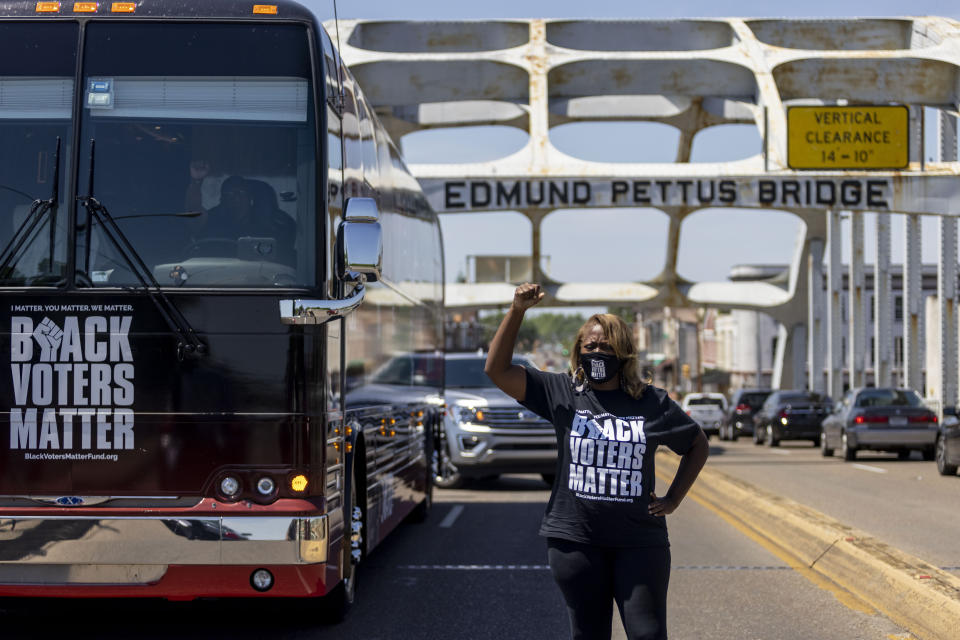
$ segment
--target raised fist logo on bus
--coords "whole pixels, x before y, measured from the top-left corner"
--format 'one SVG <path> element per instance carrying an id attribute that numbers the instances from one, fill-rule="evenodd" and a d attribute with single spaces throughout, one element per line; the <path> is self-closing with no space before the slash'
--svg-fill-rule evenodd
<path id="1" fill-rule="evenodd" d="M 39 320 L 26 316 L 11 316 L 11 370 L 14 404 L 9 411 L 9 442 L 11 450 L 64 452 L 56 455 L 26 455 L 32 459 L 116 460 L 117 456 L 92 455 L 85 452 L 112 450 L 130 450 L 134 448 L 134 367 L 129 338 L 132 315 L 66 315 L 58 322 L 45 315 Z"/>
<path id="2" fill-rule="evenodd" d="M 643 456 L 646 451 L 646 436 L 644 432 L 644 419 L 640 417 L 620 418 L 607 413 L 594 415 L 584 410 L 578 410 L 571 425 L 568 444 L 570 448 L 571 460 L 567 487 L 582 499 L 622 502 L 633 502 L 633 498 L 643 496 L 642 471 Z"/>

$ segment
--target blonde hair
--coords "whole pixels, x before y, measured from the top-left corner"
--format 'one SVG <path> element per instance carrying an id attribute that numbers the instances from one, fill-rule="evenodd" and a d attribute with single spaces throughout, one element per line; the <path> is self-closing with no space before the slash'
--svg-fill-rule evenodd
<path id="1" fill-rule="evenodd" d="M 570 356 L 570 364 L 576 384 L 580 384 L 584 376 L 579 360 L 581 348 L 585 335 L 595 325 L 599 325 L 621 363 L 620 376 L 622 389 L 633 398 L 639 398 L 651 381 L 643 375 L 638 357 L 638 350 L 630 327 L 618 316 L 608 313 L 592 315 L 579 329 Z"/>

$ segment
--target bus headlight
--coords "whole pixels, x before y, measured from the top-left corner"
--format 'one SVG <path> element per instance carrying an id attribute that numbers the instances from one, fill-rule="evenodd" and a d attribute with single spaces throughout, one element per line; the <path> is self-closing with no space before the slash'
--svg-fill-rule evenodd
<path id="1" fill-rule="evenodd" d="M 256 487 L 258 492 L 265 497 L 273 494 L 276 487 L 274 480 L 269 477 L 263 477 L 258 480 Z"/>
<path id="2" fill-rule="evenodd" d="M 250 582 L 252 587 L 259 592 L 264 592 L 272 588 L 274 582 L 274 578 L 272 574 L 269 570 L 261 568 L 254 571 L 251 575 Z"/>
<path id="3" fill-rule="evenodd" d="M 220 489 L 224 496 L 232 497 L 236 496 L 240 490 L 240 482 L 236 477 L 230 476 L 226 476 L 221 480 Z"/>

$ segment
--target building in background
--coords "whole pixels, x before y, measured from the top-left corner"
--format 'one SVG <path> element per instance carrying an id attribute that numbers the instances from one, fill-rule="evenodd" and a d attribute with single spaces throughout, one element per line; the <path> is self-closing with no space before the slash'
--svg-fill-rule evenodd
<path id="1" fill-rule="evenodd" d="M 655 383 L 682 392 L 696 390 L 725 392 L 740 387 L 767 387 L 771 385 L 779 326 L 771 317 L 759 311 L 732 309 L 666 309 L 642 311 L 638 319 L 638 333 L 642 355 L 653 372 Z M 903 384 L 903 265 L 891 265 L 892 331 L 894 337 L 893 376 L 895 384 Z M 925 332 L 938 333 L 936 318 L 925 318 L 937 292 L 937 265 L 927 264 L 922 267 L 922 295 L 928 302 L 921 306 L 919 343 L 929 351 L 938 341 L 925 340 Z M 874 343 L 874 281 L 872 265 L 865 265 L 865 317 L 867 353 L 866 384 L 873 382 Z M 732 268 L 728 278 L 733 281 L 761 280 L 786 285 L 787 265 L 739 265 Z M 848 277 L 845 268 L 843 277 L 840 314 L 843 331 L 841 346 L 845 369 L 849 361 L 847 324 L 849 313 Z M 921 361 L 930 369 L 930 353 L 921 353 Z M 929 380 L 919 392 L 924 393 L 931 385 Z M 821 286 L 826 290 L 825 277 Z"/>
<path id="2" fill-rule="evenodd" d="M 772 382 L 779 324 L 761 311 L 734 309 L 686 309 L 666 308 L 637 310 L 635 329 L 641 357 L 657 385 L 679 394 L 691 391 L 727 391 L 743 387 L 769 387 Z M 478 255 L 467 258 L 467 278 L 469 282 L 512 282 L 518 284 L 528 280 L 531 272 L 529 257 Z M 937 265 L 927 264 L 922 267 L 922 295 L 928 302 L 921 306 L 920 329 L 921 361 L 933 375 L 918 392 L 926 393 L 939 372 L 931 370 L 930 343 L 925 334 L 938 335 L 937 318 L 926 318 L 937 291 Z M 475 312 L 460 312 L 447 318 L 446 345 L 449 351 L 472 350 L 485 347 L 483 330 Z M 903 265 L 891 265 L 892 332 L 894 337 L 893 376 L 895 384 L 903 384 Z M 730 281 L 765 281 L 786 287 L 787 265 L 735 265 L 727 276 Z M 865 265 L 865 318 L 867 354 L 866 384 L 873 382 L 874 342 L 874 281 L 872 265 Z M 845 370 L 849 359 L 847 335 L 849 311 L 848 276 L 845 266 L 841 294 L 842 357 Z M 551 351 L 548 355 L 559 363 L 558 368 L 564 368 L 566 363 Z M 849 373 L 844 371 L 845 389 Z M 821 286 L 826 291 L 825 275 Z"/>

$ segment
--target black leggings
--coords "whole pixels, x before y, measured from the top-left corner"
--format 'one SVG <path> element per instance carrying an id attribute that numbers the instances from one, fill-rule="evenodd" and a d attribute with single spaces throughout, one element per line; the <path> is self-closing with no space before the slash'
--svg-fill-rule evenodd
<path id="1" fill-rule="evenodd" d="M 609 640 L 611 636 L 612 614 L 612 601 L 616 602 L 629 640 L 667 640 L 666 607 L 671 558 L 669 547 L 600 547 L 554 538 L 548 538 L 548 558 L 552 573 L 563 594 L 568 609 L 572 639 L 577 640 Z"/>

